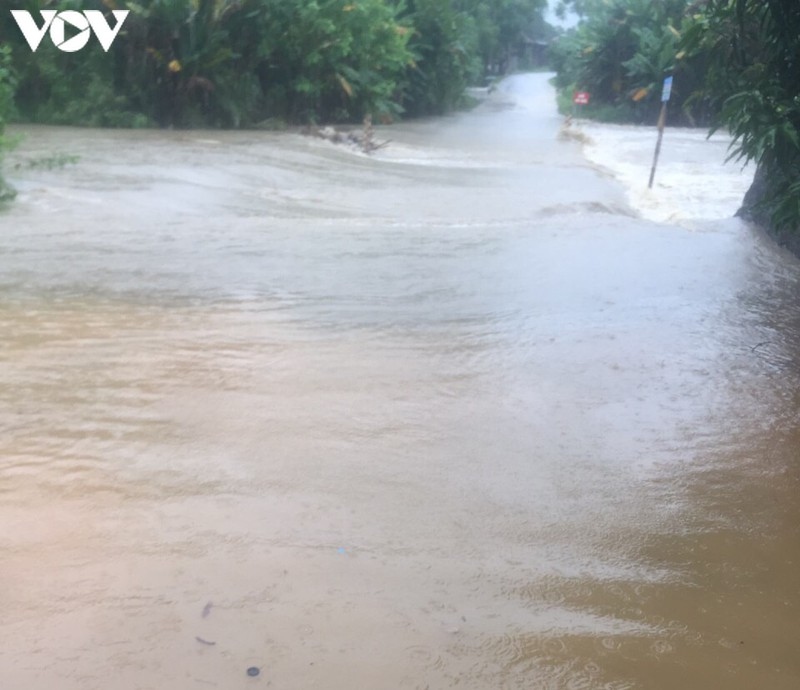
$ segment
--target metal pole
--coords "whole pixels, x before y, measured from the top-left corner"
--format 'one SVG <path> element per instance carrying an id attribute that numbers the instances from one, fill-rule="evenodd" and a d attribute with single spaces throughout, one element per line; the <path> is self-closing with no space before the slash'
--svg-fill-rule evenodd
<path id="1" fill-rule="evenodd" d="M 648 188 L 652 188 L 656 169 L 660 152 L 665 124 L 666 119 L 667 101 L 663 101 L 658 121 L 658 135 L 656 147 L 648 185 Z"/>

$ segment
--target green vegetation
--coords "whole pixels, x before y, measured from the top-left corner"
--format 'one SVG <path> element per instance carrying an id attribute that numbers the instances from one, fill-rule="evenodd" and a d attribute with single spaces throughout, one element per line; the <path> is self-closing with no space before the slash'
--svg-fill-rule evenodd
<path id="1" fill-rule="evenodd" d="M 669 117 L 674 122 L 727 127 L 734 139 L 732 158 L 758 163 L 756 183 L 745 201 L 745 213 L 777 228 L 800 228 L 800 68 L 800 14 L 796 0 L 663 0 L 655 4 L 647 0 L 564 0 L 562 5 L 577 12 L 581 18 L 577 27 L 562 35 L 551 50 L 561 107 L 566 108 L 573 90 L 586 90 L 592 93 L 592 104 L 583 111 L 587 116 L 607 120 L 655 123 L 663 77 L 675 75 Z"/>
<path id="2" fill-rule="evenodd" d="M 768 220 L 779 230 L 800 229 L 800 14 L 796 0 L 710 0 L 701 8 L 695 8 L 687 23 L 681 47 L 707 64 L 708 69 L 704 92 L 717 114 L 715 125 L 727 127 L 734 138 L 731 157 L 758 163 L 757 182 L 746 201 L 748 214 L 761 220 Z"/>
<path id="3" fill-rule="evenodd" d="M 0 45 L 0 161 L 2 161 L 3 154 L 10 145 L 9 140 L 3 135 L 6 121 L 13 110 L 13 94 L 15 83 L 10 67 L 10 52 L 8 48 Z M 0 174 L 0 204 L 14 197 L 14 191 L 4 180 Z"/>
<path id="4" fill-rule="evenodd" d="M 46 38 L 33 54 L 8 12 L 0 14 L 0 32 L 9 48 L 17 117 L 23 121 L 101 126 L 247 127 L 266 122 L 359 122 L 368 114 L 386 122 L 405 112 L 414 115 L 442 113 L 459 106 L 465 86 L 509 65 L 549 29 L 541 17 L 546 0 L 20 0 L 16 5 L 37 15 L 40 9 L 102 10 L 127 9 L 131 12 L 108 54 L 94 41 L 77 53 L 62 53 Z"/>
<path id="5" fill-rule="evenodd" d="M 0 12 L 0 154 L 11 144 L 1 136 L 8 120 L 101 127 L 253 127 L 282 130 L 287 123 L 360 122 L 368 116 L 387 123 L 404 113 L 411 115 L 441 114 L 465 104 L 464 87 L 530 58 L 532 45 L 554 32 L 541 17 L 547 0 L 16 0 L 13 8 L 28 11 L 41 26 L 40 10 L 101 10 L 114 26 L 111 9 L 131 11 L 107 54 L 94 39 L 79 52 L 67 53 L 58 50 L 46 36 L 34 54 L 8 11 Z M 13 190 L 0 179 L 0 200 L 13 197 Z"/>
<path id="6" fill-rule="evenodd" d="M 33 53 L 7 10 L 0 13 L 0 159 L 11 143 L 2 136 L 5 123 L 12 119 L 27 122 L 105 127 L 254 127 L 277 130 L 289 123 L 360 122 L 367 116 L 388 122 L 402 115 L 442 114 L 467 103 L 463 89 L 530 57 L 530 47 L 553 31 L 541 17 L 547 0 L 16 0 L 14 8 L 29 11 L 40 26 L 40 10 L 101 10 L 113 24 L 111 9 L 131 11 L 107 54 L 94 39 L 81 51 L 67 54 L 54 47 L 47 36 Z M 0 201 L 14 197 L 14 191 L 0 178 Z"/>
<path id="7" fill-rule="evenodd" d="M 8 27 L 8 34 L 14 36 L 12 65 L 18 76 L 17 107 L 20 118 L 29 121 L 97 126 L 210 126 L 235 127 L 253 124 L 271 117 L 296 120 L 357 118 L 367 112 L 391 115 L 399 110 L 393 94 L 412 57 L 407 45 L 411 29 L 397 17 L 397 9 L 379 0 L 303 2 L 299 0 L 163 0 L 120 1 L 74 0 L 55 3 L 46 1 L 29 3 L 37 8 L 106 9 L 113 7 L 130 10 L 125 26 L 107 55 L 94 40 L 78 53 L 62 53 L 45 40 L 34 55 L 14 27 Z"/>
<path id="8" fill-rule="evenodd" d="M 576 90 L 590 91 L 592 99 L 584 111 L 587 116 L 609 121 L 634 122 L 654 122 L 657 117 L 663 80 L 668 75 L 675 76 L 671 102 L 672 119 L 691 124 L 708 121 L 708 104 L 697 95 L 704 72 L 701 60 L 689 57 L 678 48 L 689 0 L 580 0 L 566 3 L 583 16 L 578 26 L 564 34 L 552 47 L 552 60 L 557 73 L 556 86 L 566 97 Z"/>
<path id="9" fill-rule="evenodd" d="M 410 115 L 440 114 L 463 102 L 464 88 L 469 84 L 483 83 L 490 76 L 503 74 L 515 63 L 529 68 L 535 60 L 533 53 L 537 40 L 541 42 L 555 35 L 555 30 L 544 21 L 542 13 L 547 0 L 406 0 L 404 15 L 415 30 L 409 46 L 414 54 L 414 65 L 406 74 L 406 87 L 403 105 Z"/>

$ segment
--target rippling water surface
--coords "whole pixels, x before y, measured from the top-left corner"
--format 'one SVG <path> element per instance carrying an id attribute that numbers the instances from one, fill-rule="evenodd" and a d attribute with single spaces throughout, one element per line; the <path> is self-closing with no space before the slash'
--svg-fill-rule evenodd
<path id="1" fill-rule="evenodd" d="M 800 613 L 799 265 L 737 220 L 705 221 L 682 227 L 643 220 L 627 205 L 622 187 L 583 159 L 578 143 L 561 139 L 551 93 L 542 76 L 520 76 L 473 113 L 381 130 L 393 143 L 373 158 L 294 134 L 28 129 L 17 161 L 58 152 L 80 155 L 78 164 L 57 170 L 18 169 L 19 200 L 0 216 L 0 685 L 11 690 L 105 690 L 273 687 L 344 689 L 793 689 L 800 686 L 796 628 Z"/>

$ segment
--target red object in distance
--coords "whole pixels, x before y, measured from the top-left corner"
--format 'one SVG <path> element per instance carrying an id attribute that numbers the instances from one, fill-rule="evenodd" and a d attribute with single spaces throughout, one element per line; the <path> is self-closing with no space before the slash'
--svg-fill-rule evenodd
<path id="1" fill-rule="evenodd" d="M 588 105 L 590 98 L 590 94 L 587 92 L 578 91 L 574 93 L 573 99 L 573 103 L 577 105 Z"/>

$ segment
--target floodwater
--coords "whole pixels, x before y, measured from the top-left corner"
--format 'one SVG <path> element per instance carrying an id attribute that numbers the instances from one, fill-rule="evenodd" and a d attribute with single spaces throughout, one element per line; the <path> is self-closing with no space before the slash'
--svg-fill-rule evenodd
<path id="1" fill-rule="evenodd" d="M 515 76 L 475 112 L 380 130 L 392 143 L 372 157 L 292 133 L 140 132 L 28 128 L 11 174 L 21 196 L 0 218 L 0 684 L 3 690 L 184 690 L 203 688 L 551 690 L 795 689 L 800 686 L 800 368 L 800 264 L 743 223 L 727 217 L 679 225 L 648 221 L 629 203 L 626 188 L 583 156 L 579 142 L 562 138 L 546 76 Z M 64 168 L 28 165 L 56 152 L 81 157 Z"/>
<path id="2" fill-rule="evenodd" d="M 617 178 L 625 188 L 627 201 L 642 217 L 655 221 L 672 223 L 699 230 L 710 221 L 732 217 L 739 208 L 755 174 L 755 164 L 726 161 L 731 155 L 729 135 L 719 131 L 709 137 L 704 129 L 666 127 L 652 189 L 648 185 L 657 134 L 655 127 L 602 124 L 589 121 L 575 121 L 561 134 L 585 142 L 584 153 L 588 159 Z"/>

